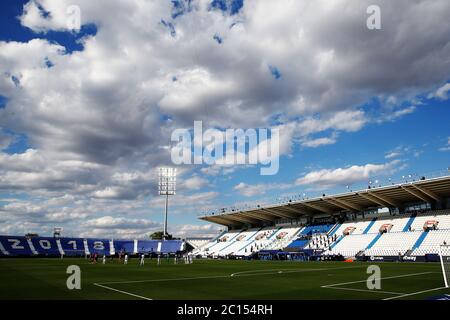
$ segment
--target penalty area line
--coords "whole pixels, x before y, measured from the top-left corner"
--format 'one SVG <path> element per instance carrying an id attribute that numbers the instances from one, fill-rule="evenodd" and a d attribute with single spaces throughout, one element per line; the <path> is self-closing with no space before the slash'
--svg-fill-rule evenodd
<path id="1" fill-rule="evenodd" d="M 400 296 L 405 294 L 403 293 L 394 292 L 377 290 L 359 289 L 354 288 L 338 287 L 323 287 L 321 288 L 333 289 L 342 290 L 353 291 L 364 292 L 377 293 L 381 293 Z"/>
<path id="2" fill-rule="evenodd" d="M 120 290 L 110 287 L 96 283 L 93 283 L 93 285 L 109 290 L 117 292 L 131 296 L 139 298 L 145 300 L 153 300 L 153 299 L 138 295 L 128 292 Z"/>
<path id="3" fill-rule="evenodd" d="M 398 278 L 415 276 L 434 273 L 432 272 L 423 272 L 421 273 L 406 274 L 402 275 L 394 276 L 380 278 L 380 280 L 384 280 Z M 352 284 L 365 282 L 368 280 L 364 279 L 366 280 L 360 280 L 356 281 L 339 283 L 326 285 L 320 286 L 323 288 L 327 288 L 345 285 L 350 284 Z"/>
<path id="4" fill-rule="evenodd" d="M 239 277 L 254 276 L 274 274 L 278 274 L 299 273 L 305 272 L 326 271 L 343 270 L 347 269 L 364 268 L 364 266 L 356 266 L 352 267 L 348 267 L 328 268 L 320 268 L 302 269 L 296 268 L 298 269 L 268 269 L 252 270 L 237 272 L 230 275 L 232 277 L 238 276 Z"/>
<path id="5" fill-rule="evenodd" d="M 395 297 L 390 297 L 383 300 L 388 300 L 400 298 L 406 296 L 411 295 L 413 294 L 410 294 L 395 292 L 376 290 L 361 289 L 341 287 L 341 286 L 346 285 L 366 282 L 368 280 L 357 280 L 359 281 L 346 282 L 327 285 L 320 286 L 322 287 L 320 288 L 333 289 L 352 291 L 366 292 L 377 293 L 381 293 L 395 295 Z M 421 273 L 406 274 L 402 275 L 394 276 L 380 278 L 380 280 L 384 280 L 400 278 L 409 277 L 434 273 L 432 272 L 423 272 Z"/>
<path id="6" fill-rule="evenodd" d="M 152 279 L 142 280 L 137 280 L 115 281 L 106 282 L 98 283 L 103 285 L 118 284 L 122 284 L 143 283 L 179 281 L 200 280 L 211 279 L 230 278 L 260 276 L 274 274 L 272 275 L 281 274 L 322 271 L 329 271 L 338 270 L 359 268 L 363 268 L 363 266 L 357 266 L 353 267 L 326 268 L 306 269 L 273 269 L 265 270 L 267 269 L 251 270 L 233 273 L 228 275 L 204 276 L 195 277 L 175 278 Z"/>
<path id="7" fill-rule="evenodd" d="M 388 300 L 399 299 L 404 297 L 411 296 L 423 293 L 439 290 L 444 289 L 446 289 L 446 287 L 438 287 L 440 288 L 435 288 L 421 291 L 405 294 L 399 296 L 391 297 L 383 299 L 384 300 Z"/>

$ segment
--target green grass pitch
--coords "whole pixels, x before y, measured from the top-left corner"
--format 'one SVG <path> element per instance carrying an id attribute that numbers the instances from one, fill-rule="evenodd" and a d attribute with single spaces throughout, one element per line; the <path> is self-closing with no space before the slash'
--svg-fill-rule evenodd
<path id="1" fill-rule="evenodd" d="M 381 269 L 381 290 L 369 290 L 366 284 L 368 263 L 262 261 L 208 260 L 195 260 L 193 264 L 185 265 L 184 263 L 174 264 L 173 260 L 163 260 L 161 265 L 157 267 L 155 259 L 146 261 L 145 267 L 139 267 L 137 258 L 131 259 L 128 265 L 121 264 L 117 261 L 105 264 L 90 264 L 87 260 L 79 258 L 51 259 L 31 258 L 33 259 L 0 259 L 0 299 L 153 299 L 157 300 L 174 299 L 184 300 L 197 299 L 217 300 L 234 299 L 399 299 L 421 299 L 446 293 L 450 294 L 450 290 L 443 288 L 443 281 L 440 265 L 436 263 L 378 263 Z M 69 290 L 66 286 L 67 277 L 66 270 L 69 265 L 78 265 L 81 269 L 81 290 Z"/>

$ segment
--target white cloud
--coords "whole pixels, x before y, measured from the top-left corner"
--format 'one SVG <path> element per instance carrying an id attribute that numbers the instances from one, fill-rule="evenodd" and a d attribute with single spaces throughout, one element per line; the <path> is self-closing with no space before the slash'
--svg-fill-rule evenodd
<path id="1" fill-rule="evenodd" d="M 384 114 L 376 120 L 377 123 L 390 122 L 392 122 L 407 115 L 411 114 L 415 112 L 417 108 L 416 106 L 410 106 L 405 108 L 403 108 L 390 113 Z"/>
<path id="2" fill-rule="evenodd" d="M 151 221 L 142 219 L 130 219 L 119 217 L 105 216 L 99 218 L 88 220 L 82 224 L 86 228 L 109 229 L 153 229 L 161 227 L 161 224 L 156 222 Z"/>
<path id="3" fill-rule="evenodd" d="M 202 178 L 198 176 L 193 176 L 193 177 L 182 180 L 182 187 L 186 188 L 188 190 L 198 190 L 208 185 L 209 183 L 207 179 Z"/>
<path id="4" fill-rule="evenodd" d="M 400 145 L 389 151 L 385 153 L 385 159 L 394 159 L 402 157 L 405 158 L 412 156 L 416 158 L 420 157 L 424 152 L 424 150 L 416 148 L 416 147 Z"/>
<path id="5" fill-rule="evenodd" d="M 386 160 L 387 159 L 397 158 L 398 157 L 402 155 L 400 152 L 391 152 L 385 155 Z"/>
<path id="6" fill-rule="evenodd" d="M 449 95 L 448 94 L 450 90 L 450 83 L 447 83 L 442 86 L 443 87 L 438 88 L 435 92 L 429 95 L 429 98 L 433 98 L 433 97 L 437 98 L 441 100 L 445 100 L 449 99 Z"/>
<path id="7" fill-rule="evenodd" d="M 324 169 L 310 172 L 302 177 L 296 180 L 296 185 L 304 185 L 323 188 L 324 189 L 340 185 L 347 185 L 367 180 L 373 175 L 378 174 L 385 175 L 393 173 L 400 161 L 396 160 L 385 164 L 368 164 L 360 166 L 356 165 L 344 168 L 330 169 Z"/>
<path id="8" fill-rule="evenodd" d="M 366 124 L 367 120 L 362 110 L 354 110 L 350 111 L 344 111 L 328 114 L 322 117 L 310 117 L 300 122 L 297 126 L 297 131 L 304 136 L 328 130 L 333 129 L 331 130 L 339 131 L 354 132 L 359 130 Z"/>
<path id="9" fill-rule="evenodd" d="M 242 195 L 250 197 L 252 196 L 265 194 L 267 188 L 263 185 L 249 185 L 243 182 L 240 183 L 234 187 L 235 190 L 240 192 Z"/>
<path id="10" fill-rule="evenodd" d="M 371 121 L 361 106 L 374 97 L 386 102 L 392 109 L 382 111 L 382 121 L 392 121 L 415 111 L 415 107 L 399 108 L 407 101 L 441 86 L 436 92 L 438 97 L 447 97 L 448 87 L 442 87 L 450 72 L 449 24 L 442 24 L 450 14 L 450 3 L 446 0 L 429 0 L 413 3 L 407 0 L 379 1 L 385 21 L 383 34 L 368 31 L 364 25 L 365 10 L 371 1 L 303 1 L 267 1 L 247 0 L 240 13 L 232 16 L 208 9 L 210 1 L 194 1 L 192 11 L 171 19 L 172 3 L 168 1 L 110 0 L 106 14 L 104 3 L 88 0 L 78 0 L 84 24 L 96 24 L 97 35 L 81 39 L 84 50 L 67 53 L 63 46 L 38 38 L 23 43 L 0 41 L 0 94 L 8 99 L 7 107 L 0 110 L 0 128 L 26 135 L 32 148 L 20 155 L 0 154 L 0 189 L 9 192 L 25 192 L 31 197 L 58 198 L 70 193 L 75 199 L 66 199 L 65 207 L 82 205 L 91 215 L 112 207 L 111 201 L 126 200 L 141 201 L 146 198 L 159 205 L 160 198 L 155 198 L 156 183 L 153 171 L 157 166 L 170 164 L 169 154 L 159 147 L 167 143 L 173 128 L 191 127 L 194 120 L 203 120 L 207 127 L 238 128 L 272 127 L 274 117 L 281 120 L 280 153 L 291 156 L 295 143 L 311 147 L 334 143 L 341 132 L 357 132 Z M 20 18 L 22 25 L 43 35 L 47 32 L 67 30 L 67 9 L 74 1 L 33 0 L 29 2 Z M 186 189 L 200 191 L 193 195 L 181 194 L 175 198 L 188 203 L 210 204 L 218 196 L 216 192 L 200 192 L 209 184 L 200 176 L 185 181 Z M 36 222 L 23 214 L 19 230 Z M 174 24 L 175 36 L 161 23 L 162 18 Z M 282 75 L 277 81 L 270 73 L 269 66 L 276 67 Z M 130 210 L 143 210 L 139 205 L 122 204 Z M 218 33 L 224 41 L 220 45 L 212 38 Z M 235 167 L 224 167 L 219 172 L 234 171 Z M 50 13 L 46 18 L 40 7 Z M 171 121 L 161 121 L 163 115 Z M 7 142 L 4 138 L 0 146 L 5 146 Z M 50 69 L 45 61 L 52 61 Z M 218 172 L 211 169 L 211 177 Z"/>
<path id="11" fill-rule="evenodd" d="M 195 207 L 211 205 L 213 200 L 215 200 L 219 193 L 214 191 L 208 191 L 206 192 L 199 192 L 192 194 L 187 195 L 181 194 L 177 194 L 177 196 L 171 198 L 170 203 L 174 206 L 179 206 L 185 209 L 186 206 Z M 160 197 L 156 198 L 153 198 L 150 202 L 151 205 L 157 207 L 164 207 L 165 203 L 164 197 Z"/>
<path id="12" fill-rule="evenodd" d="M 241 194 L 247 197 L 250 197 L 258 195 L 263 195 L 267 192 L 271 190 L 281 190 L 290 188 L 294 185 L 287 183 L 267 183 L 255 184 L 253 185 L 242 182 L 238 183 L 240 184 L 235 185 L 233 189 L 237 191 Z"/>
<path id="13" fill-rule="evenodd" d="M 316 148 L 320 146 L 326 145 L 335 144 L 337 140 L 335 138 L 331 137 L 332 138 L 326 137 L 322 137 L 324 138 L 319 138 L 302 142 L 302 145 L 307 147 Z"/>

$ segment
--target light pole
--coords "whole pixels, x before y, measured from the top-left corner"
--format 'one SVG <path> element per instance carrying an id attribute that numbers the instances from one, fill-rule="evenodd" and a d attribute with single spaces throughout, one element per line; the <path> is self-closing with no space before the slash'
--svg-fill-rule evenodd
<path id="1" fill-rule="evenodd" d="M 169 195 L 175 195 L 176 191 L 176 173 L 177 169 L 175 168 L 163 167 L 159 169 L 159 178 L 158 189 L 159 195 L 165 195 L 165 211 L 164 224 L 163 239 L 166 240 L 168 234 L 167 229 L 168 213 Z"/>

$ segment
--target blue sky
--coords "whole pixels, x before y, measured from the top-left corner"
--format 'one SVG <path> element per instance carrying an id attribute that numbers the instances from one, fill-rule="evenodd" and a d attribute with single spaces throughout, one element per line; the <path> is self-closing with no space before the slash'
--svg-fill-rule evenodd
<path id="1" fill-rule="evenodd" d="M 450 88 L 450 42 L 448 26 L 441 24 L 450 12 L 450 5 L 445 1 L 424 1 L 423 8 L 404 0 L 390 6 L 388 1 L 380 1 L 382 30 L 369 30 L 365 27 L 367 0 L 356 4 L 341 0 L 331 6 L 321 0 L 307 6 L 305 1 L 276 3 L 234 0 L 201 0 L 157 1 L 147 3 L 111 1 L 103 7 L 85 0 L 72 2 L 51 0 L 19 1 L 6 0 L 0 4 L 0 137 L 0 234 L 36 232 L 47 236 L 54 226 L 64 226 L 66 234 L 86 236 L 144 237 L 151 231 L 162 229 L 163 200 L 156 195 L 156 167 L 170 165 L 170 133 L 177 128 L 192 128 L 195 121 L 202 120 L 205 128 L 280 128 L 280 171 L 274 176 L 260 176 L 260 166 L 179 166 L 178 192 L 171 204 L 170 231 L 178 236 L 213 235 L 222 227 L 198 221 L 197 214 L 221 208 L 271 202 L 281 197 L 300 195 L 311 196 L 365 187 L 371 181 L 400 180 L 404 177 L 448 173 L 450 154 L 449 106 Z M 77 4 L 81 14 L 81 30 L 68 30 L 68 7 Z"/>

